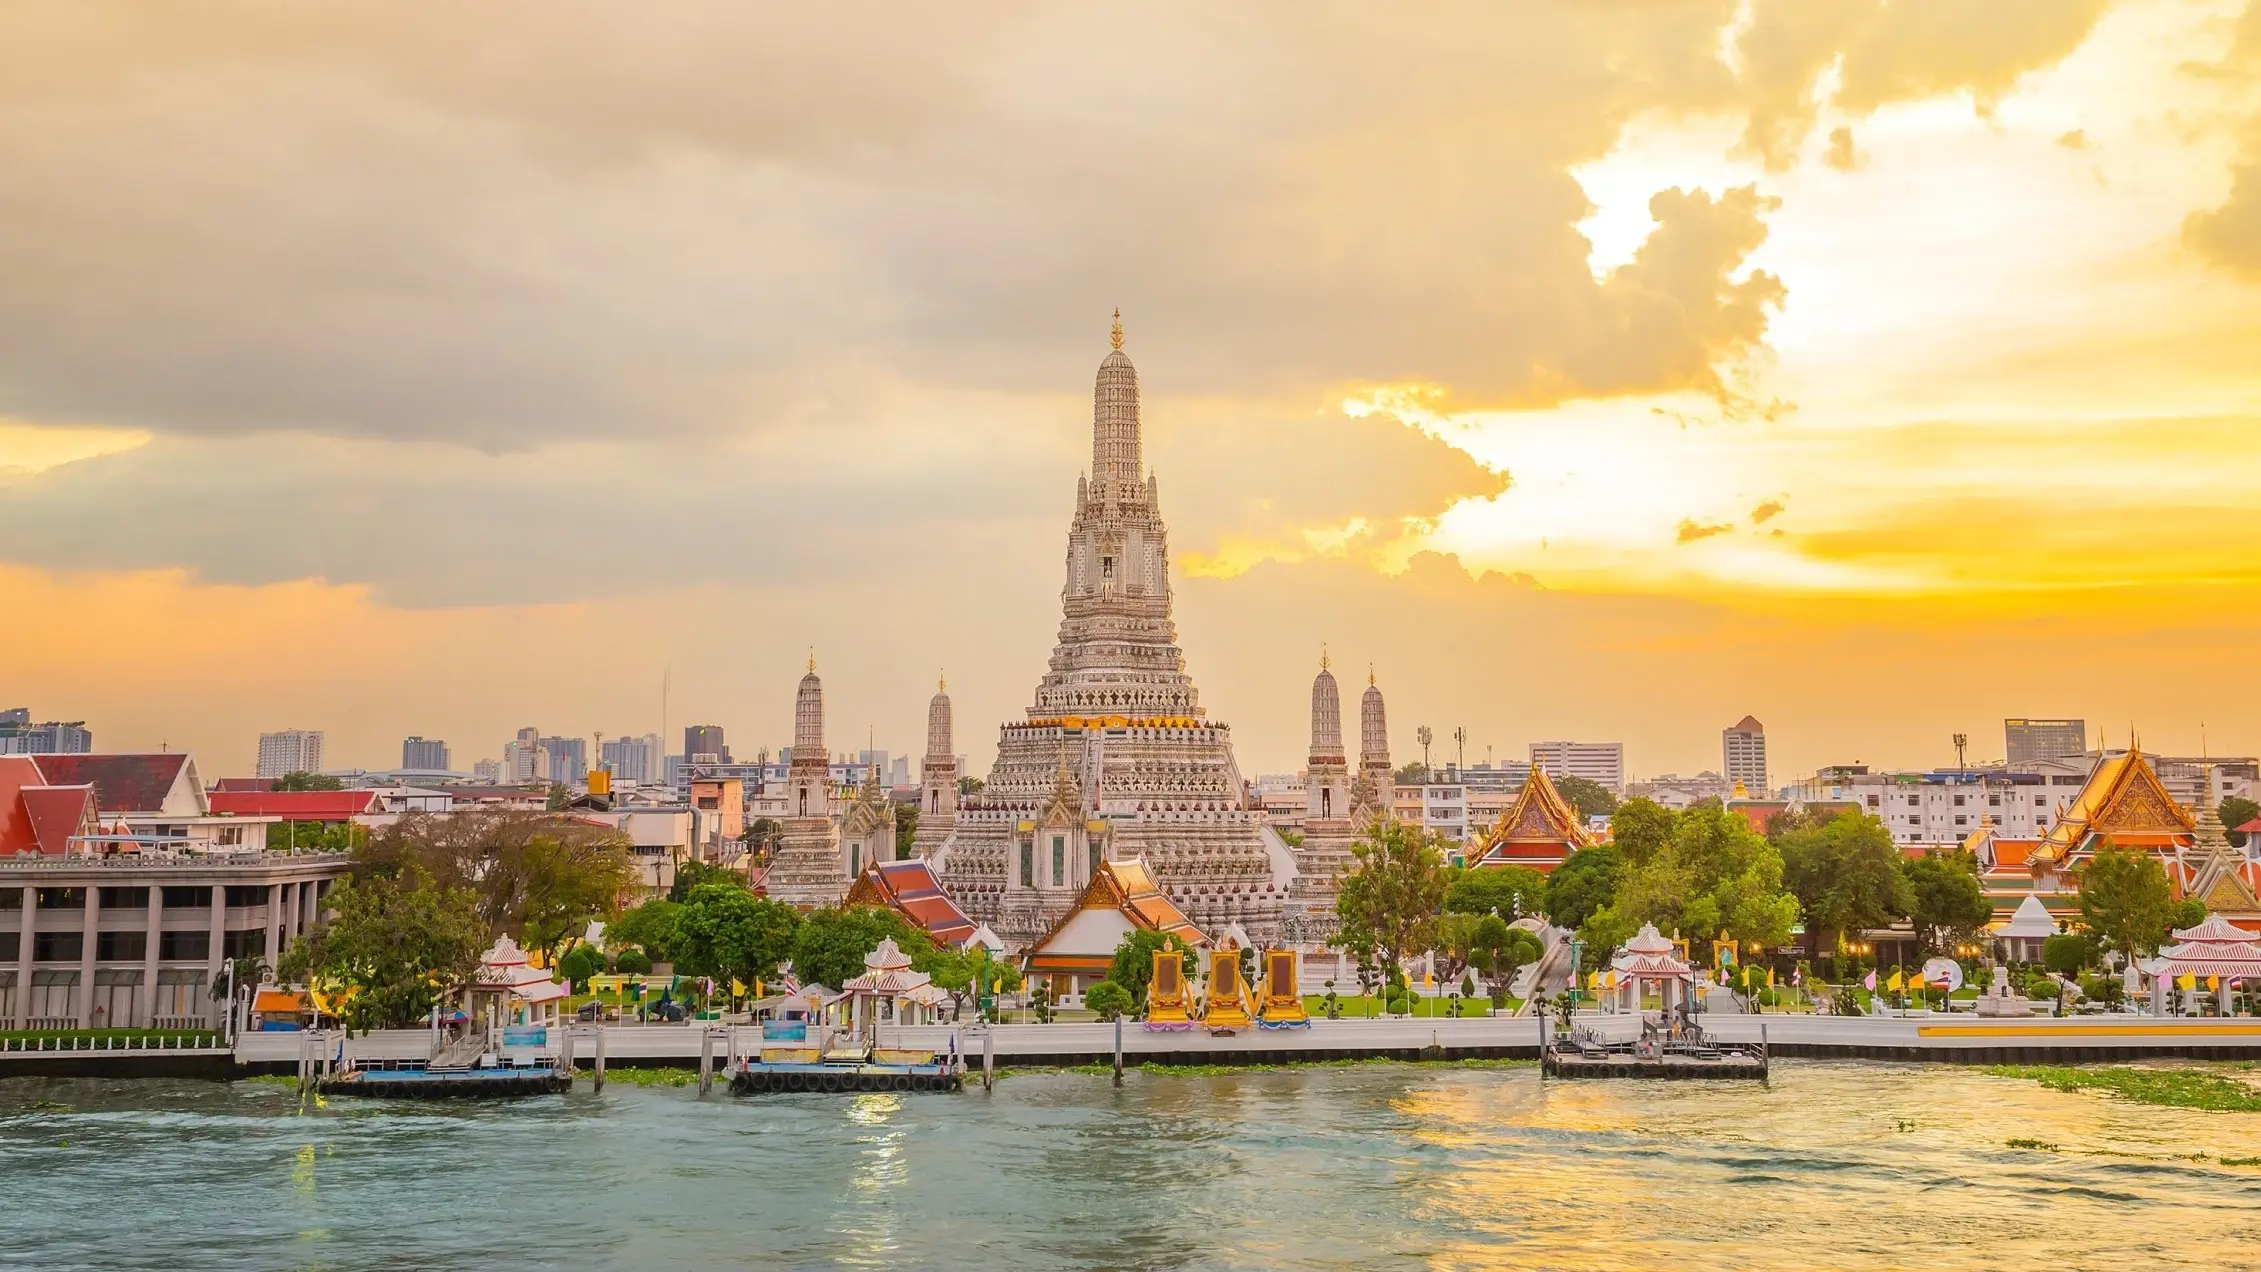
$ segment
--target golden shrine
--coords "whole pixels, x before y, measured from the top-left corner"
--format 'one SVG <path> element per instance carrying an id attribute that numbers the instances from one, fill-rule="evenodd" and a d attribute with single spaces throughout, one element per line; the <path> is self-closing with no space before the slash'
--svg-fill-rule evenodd
<path id="1" fill-rule="evenodd" d="M 1266 952 L 1261 959 L 1263 974 L 1255 997 L 1257 1002 L 1256 1023 L 1263 1029 L 1303 1029 L 1311 1026 L 1299 989 L 1297 971 L 1298 956 L 1294 950 L 1275 949 Z"/>
<path id="2" fill-rule="evenodd" d="M 1237 949 L 1221 949 L 1210 952 L 1211 964 L 1202 1022 L 1211 1034 L 1230 1034 L 1251 1025 L 1252 1019 L 1248 1007 L 1247 988 L 1240 971 Z"/>
<path id="3" fill-rule="evenodd" d="M 1150 1031 L 1163 1032 L 1190 1031 L 1194 1026 L 1189 995 L 1184 973 L 1184 955 L 1175 948 L 1154 951 L 1144 1028 Z"/>
<path id="4" fill-rule="evenodd" d="M 1524 866 L 1548 873 L 1576 850 L 1594 845 L 1579 812 L 1562 796 L 1543 768 L 1535 767 L 1516 798 L 1483 837 L 1469 859 L 1473 867 Z"/>

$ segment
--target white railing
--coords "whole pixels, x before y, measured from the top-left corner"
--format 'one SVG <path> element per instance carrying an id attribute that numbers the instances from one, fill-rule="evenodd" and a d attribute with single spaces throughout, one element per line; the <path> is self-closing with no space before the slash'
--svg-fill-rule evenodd
<path id="1" fill-rule="evenodd" d="M 0 1056 L 23 1054 L 157 1052 L 208 1051 L 222 1049 L 225 1045 L 216 1031 L 198 1033 L 106 1036 L 72 1035 L 50 1037 L 0 1038 Z"/>

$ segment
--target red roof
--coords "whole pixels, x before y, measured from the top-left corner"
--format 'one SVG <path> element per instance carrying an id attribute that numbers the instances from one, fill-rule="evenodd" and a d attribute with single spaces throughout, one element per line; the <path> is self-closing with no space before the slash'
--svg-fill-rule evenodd
<path id="1" fill-rule="evenodd" d="M 273 780 L 264 778 L 229 777 L 219 779 L 210 785 L 209 790 L 215 792 L 265 792 L 273 790 Z"/>
<path id="2" fill-rule="evenodd" d="M 93 785 L 100 811 L 105 814 L 153 812 L 161 809 L 189 761 L 188 753 L 162 753 L 154 754 L 92 754 L 44 755 L 37 757 L 38 769 L 52 785 Z"/>
<path id="3" fill-rule="evenodd" d="M 928 932 L 939 944 L 956 945 L 972 934 L 976 926 L 943 891 L 926 861 L 916 859 L 872 864 L 857 883 L 868 886 L 852 889 L 847 901 L 870 903 L 866 898 L 875 893 L 881 903 L 893 908 Z"/>
<path id="4" fill-rule="evenodd" d="M 21 794 L 23 788 L 44 785 L 44 779 L 36 763 L 26 755 L 0 755 L 0 854 L 39 851 L 39 838 Z"/>
<path id="5" fill-rule="evenodd" d="M 2240 833 L 2261 833 L 2261 818 L 2257 818 L 2232 829 Z"/>
<path id="6" fill-rule="evenodd" d="M 277 816 L 288 820 L 342 823 L 358 816 L 371 815 L 381 811 L 381 800 L 374 790 L 312 791 L 271 791 L 247 792 L 222 790 L 213 792 L 208 798 L 212 812 L 246 816 Z"/>
<path id="7" fill-rule="evenodd" d="M 25 787 L 21 797 L 35 834 L 38 852 L 50 855 L 61 855 L 69 851 L 69 838 L 98 829 L 93 789 L 89 785 Z"/>

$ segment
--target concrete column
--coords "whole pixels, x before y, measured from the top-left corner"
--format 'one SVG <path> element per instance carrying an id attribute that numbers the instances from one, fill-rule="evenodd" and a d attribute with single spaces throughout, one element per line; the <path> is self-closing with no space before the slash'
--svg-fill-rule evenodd
<path id="1" fill-rule="evenodd" d="M 289 914 L 291 905 L 295 904 L 295 884 L 279 883 L 271 886 L 268 925 L 272 933 L 267 955 L 270 966 L 279 963 L 284 947 L 291 935 Z"/>
<path id="2" fill-rule="evenodd" d="M 164 887 L 153 882 L 149 887 L 146 927 L 146 940 L 140 1001 L 142 1005 L 138 1024 L 154 1029 L 156 1022 L 156 993 L 161 945 Z"/>
<path id="3" fill-rule="evenodd" d="M 100 887 L 91 883 L 86 886 L 86 894 L 81 921 L 83 926 L 82 949 L 80 968 L 79 997 L 77 1006 L 78 1028 L 91 1027 L 94 1004 L 94 981 L 99 930 Z"/>
<path id="4" fill-rule="evenodd" d="M 14 1025 L 19 1029 L 28 1027 L 30 994 L 34 952 L 37 889 L 35 885 L 25 885 L 22 889 L 22 920 L 18 962 Z"/>
<path id="5" fill-rule="evenodd" d="M 207 964 L 206 1002 L 210 1002 L 210 992 L 222 982 L 221 966 L 224 960 L 223 952 L 225 939 L 226 891 L 225 885 L 215 881 L 210 886 L 209 946 Z"/>

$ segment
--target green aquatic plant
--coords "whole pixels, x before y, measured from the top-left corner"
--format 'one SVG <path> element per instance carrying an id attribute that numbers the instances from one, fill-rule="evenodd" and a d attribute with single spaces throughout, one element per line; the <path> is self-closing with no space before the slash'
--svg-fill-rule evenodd
<path id="1" fill-rule="evenodd" d="M 2261 1112 L 2261 1089 L 2215 1070 L 2194 1068 L 2079 1067 L 2043 1065 L 2004 1065 L 1985 1068 L 1987 1074 L 2035 1081 L 2052 1090 L 2072 1092 L 2096 1091 L 2145 1104 L 2220 1112 Z"/>

